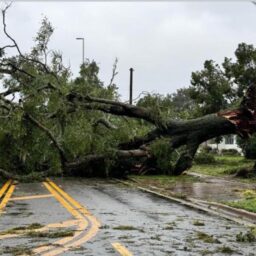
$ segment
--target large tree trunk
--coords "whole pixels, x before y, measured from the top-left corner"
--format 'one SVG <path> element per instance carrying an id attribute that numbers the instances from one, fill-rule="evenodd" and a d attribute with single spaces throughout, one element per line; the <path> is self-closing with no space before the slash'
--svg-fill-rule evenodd
<path id="1" fill-rule="evenodd" d="M 236 126 L 227 119 L 222 116 L 218 114 L 212 114 L 203 117 L 191 120 L 185 121 L 171 121 L 167 124 L 165 128 L 158 128 L 145 136 L 144 137 L 136 138 L 129 142 L 121 144 L 120 148 L 124 149 L 129 150 L 135 147 L 140 147 L 146 143 L 149 143 L 157 138 L 162 137 L 170 137 L 171 141 L 170 146 L 173 150 L 177 149 L 182 146 L 185 146 L 185 151 L 181 155 L 177 162 L 172 174 L 177 175 L 188 169 L 192 166 L 193 159 L 196 152 L 200 144 L 203 142 L 221 135 L 236 133 Z"/>

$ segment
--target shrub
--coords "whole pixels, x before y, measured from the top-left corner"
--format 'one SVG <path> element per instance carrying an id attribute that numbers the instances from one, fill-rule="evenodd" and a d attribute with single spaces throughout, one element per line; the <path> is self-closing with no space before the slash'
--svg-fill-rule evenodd
<path id="1" fill-rule="evenodd" d="M 201 152 L 206 153 L 211 153 L 212 152 L 212 148 L 211 147 L 206 145 L 207 146 L 203 146 L 201 150 Z"/>
<path id="2" fill-rule="evenodd" d="M 206 153 L 200 152 L 202 153 L 198 153 L 195 158 L 195 160 L 194 158 L 195 163 L 200 164 L 212 164 L 216 163 L 216 161 L 213 155 L 208 153 Z"/>
<path id="3" fill-rule="evenodd" d="M 153 154 L 156 160 L 156 166 L 158 170 L 158 174 L 169 174 L 171 171 L 172 167 L 171 162 L 172 158 L 172 154 L 173 152 L 170 146 L 170 144 L 168 140 L 164 139 L 160 139 L 151 144 L 151 149 Z"/>
<path id="4" fill-rule="evenodd" d="M 222 152 L 221 153 L 224 155 L 233 156 L 237 156 L 241 154 L 235 149 L 224 149 L 220 151 Z"/>
<path id="5" fill-rule="evenodd" d="M 236 235 L 236 241 L 239 242 L 254 242 L 256 241 L 255 230 L 252 229 L 246 233 L 244 233 L 240 232 L 240 233 Z"/>

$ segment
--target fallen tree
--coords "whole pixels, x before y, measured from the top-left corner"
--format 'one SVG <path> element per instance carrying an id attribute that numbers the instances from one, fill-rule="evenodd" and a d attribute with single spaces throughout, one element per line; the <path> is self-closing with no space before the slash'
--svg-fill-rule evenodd
<path id="1" fill-rule="evenodd" d="M 115 115 L 127 116 L 129 117 L 143 119 L 153 124 L 156 128 L 151 131 L 144 136 L 134 138 L 130 141 L 119 144 L 119 149 L 115 151 L 119 158 L 126 157 L 150 157 L 151 155 L 149 144 L 161 137 L 165 137 L 170 139 L 170 147 L 172 151 L 185 145 L 184 151 L 179 158 L 172 172 L 173 175 L 178 175 L 191 167 L 196 151 L 201 143 L 216 137 L 229 134 L 237 134 L 243 138 L 247 138 L 255 132 L 256 116 L 255 112 L 256 100 L 256 87 L 253 83 L 248 89 L 238 109 L 223 111 L 217 113 L 204 116 L 196 119 L 183 121 L 181 120 L 161 120 L 160 116 L 151 116 L 151 112 L 146 109 L 118 102 L 114 101 L 88 97 L 85 98 L 77 95 L 72 96 L 72 103 L 79 107 L 82 103 L 82 108 L 89 109 L 98 110 Z M 92 104 L 97 102 L 101 104 L 93 106 Z M 70 100 L 70 95 L 68 95 L 68 99 Z M 104 156 L 98 156 L 101 158 Z"/>
<path id="2" fill-rule="evenodd" d="M 165 138 L 168 143 L 170 155 L 178 149 L 182 149 L 173 166 L 167 172 L 172 175 L 178 175 L 191 167 L 197 150 L 200 144 L 210 139 L 229 134 L 237 134 L 243 138 L 247 138 L 255 132 L 256 114 L 256 83 L 251 83 L 241 101 L 240 105 L 236 109 L 223 111 L 188 120 L 180 120 L 163 117 L 160 111 L 154 111 L 150 108 L 127 104 L 119 101 L 117 96 L 116 87 L 113 83 L 116 73 L 116 61 L 113 67 L 113 75 L 108 86 L 104 87 L 98 76 L 98 68 L 95 62 L 87 62 L 81 66 L 80 76 L 73 81 L 70 77 L 70 70 L 63 65 L 60 53 L 48 51 L 48 43 L 53 30 L 48 20 L 44 19 L 36 38 L 36 45 L 29 54 L 23 54 L 15 40 L 7 32 L 6 17 L 7 8 L 2 11 L 4 34 L 12 44 L 0 47 L 0 68 L 1 80 L 5 90 L 0 93 L 0 103 L 1 117 L 0 135 L 2 158 L 0 168 L 0 175 L 21 179 L 35 172 L 43 177 L 47 174 L 52 173 L 71 175 L 104 176 L 122 176 L 134 168 L 140 167 L 140 171 L 156 167 L 157 156 L 152 149 L 152 145 L 155 141 Z M 16 49 L 18 55 L 12 56 L 7 56 L 7 49 Z"/>

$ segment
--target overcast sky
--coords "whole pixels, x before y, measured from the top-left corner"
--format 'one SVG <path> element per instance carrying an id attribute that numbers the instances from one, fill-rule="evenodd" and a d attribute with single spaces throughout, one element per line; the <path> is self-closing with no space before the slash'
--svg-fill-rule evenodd
<path id="1" fill-rule="evenodd" d="M 191 72 L 201 69 L 206 59 L 212 59 L 221 64 L 225 56 L 234 58 L 234 52 L 239 42 L 244 42 L 252 44 L 256 44 L 256 6 L 249 1 L 228 1 L 194 2 L 190 1 L 172 2 L 68 2 L 15 2 L 9 10 L 7 16 L 8 31 L 16 38 L 23 52 L 29 50 L 33 43 L 33 39 L 40 25 L 40 20 L 46 15 L 56 29 L 51 41 L 50 48 L 58 49 L 63 53 L 64 61 L 67 65 L 70 64 L 73 74 L 77 75 L 82 58 L 82 42 L 74 39 L 78 37 L 85 37 L 85 57 L 96 60 L 100 67 L 100 77 L 107 85 L 111 77 L 112 65 L 116 57 L 119 59 L 118 68 L 119 73 L 115 80 L 119 88 L 119 92 L 124 100 L 128 99 L 129 77 L 129 68 L 134 67 L 134 90 L 135 98 L 141 91 L 155 92 L 163 94 L 174 92 L 178 88 L 188 86 L 190 82 Z M 5 40 L 1 32 L 0 37 L 1 45 Z"/>

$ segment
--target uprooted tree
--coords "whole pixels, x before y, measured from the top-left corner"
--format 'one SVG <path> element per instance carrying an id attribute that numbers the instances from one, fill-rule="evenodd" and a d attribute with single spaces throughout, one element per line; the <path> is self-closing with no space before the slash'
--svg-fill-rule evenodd
<path id="1" fill-rule="evenodd" d="M 149 95 L 138 101 L 138 105 L 130 105 L 119 101 L 117 87 L 114 83 L 114 78 L 117 74 L 115 61 L 110 83 L 106 86 L 98 78 L 99 69 L 95 61 L 87 61 L 81 66 L 80 75 L 72 80 L 70 69 L 63 65 L 61 53 L 48 49 L 48 43 L 53 32 L 53 28 L 45 17 L 42 21 L 42 25 L 35 39 L 35 45 L 29 53 L 24 54 L 15 40 L 8 32 L 6 22 L 6 9 L 2 10 L 3 24 L 3 33 L 10 42 L 0 48 L 0 78 L 3 89 L 0 95 L 0 174 L 5 177 L 40 176 L 52 174 L 103 176 L 121 176 L 135 168 L 142 172 L 151 168 L 157 168 L 157 164 L 167 153 L 170 160 L 166 166 L 167 174 L 178 175 L 190 168 L 199 145 L 203 142 L 216 137 L 229 134 L 237 134 L 245 139 L 255 132 L 256 112 L 256 78 L 249 76 L 250 86 L 240 79 L 236 80 L 232 76 L 223 78 L 222 85 L 233 83 L 237 91 L 226 89 L 227 93 L 237 100 L 228 105 L 238 106 L 233 109 L 205 115 L 193 119 L 179 120 L 170 107 L 171 98 L 166 98 L 157 105 L 157 98 Z M 207 81 L 204 77 L 205 73 L 194 73 L 192 80 L 201 86 L 198 91 L 192 87 L 189 93 L 194 96 L 202 91 L 200 101 L 196 103 L 199 108 L 204 106 L 210 87 L 215 80 L 214 76 L 223 76 L 209 67 L 211 80 Z M 182 101 L 183 97 L 187 98 L 187 92 L 180 90 L 177 94 L 183 107 L 191 108 Z M 229 72 L 237 70 L 232 65 L 231 60 L 226 60 L 226 67 L 233 67 Z M 217 104 L 217 110 L 222 105 L 218 102 L 211 101 L 213 108 Z M 10 55 L 9 51 L 16 50 L 16 54 Z M 243 97 L 242 92 L 247 86 L 247 89 Z M 240 105 L 236 104 L 240 96 Z M 205 96 L 202 88 L 206 90 Z M 216 92 L 220 93 L 218 87 Z"/>

